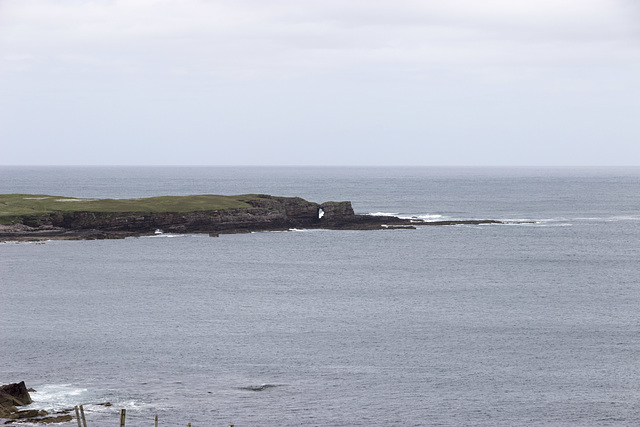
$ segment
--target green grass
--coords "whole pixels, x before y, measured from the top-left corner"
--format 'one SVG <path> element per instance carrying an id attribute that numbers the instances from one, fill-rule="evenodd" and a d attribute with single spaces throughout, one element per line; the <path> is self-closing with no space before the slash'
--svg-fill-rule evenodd
<path id="1" fill-rule="evenodd" d="M 87 212 L 116 213 L 114 212 L 147 213 L 152 212 L 156 213 L 169 212 L 183 213 L 201 211 L 240 209 L 252 207 L 246 201 L 259 198 L 259 196 L 253 195 L 226 196 L 218 195 L 165 196 L 135 199 L 88 199 L 43 195 L 21 194 L 0 194 L 0 223 L 7 224 L 16 222 L 20 217 L 54 213 Z"/>

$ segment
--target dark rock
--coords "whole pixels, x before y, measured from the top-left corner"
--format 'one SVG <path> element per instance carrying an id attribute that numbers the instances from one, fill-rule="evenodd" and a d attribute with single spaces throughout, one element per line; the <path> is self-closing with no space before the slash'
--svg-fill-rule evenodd
<path id="1" fill-rule="evenodd" d="M 320 205 L 319 209 L 322 209 L 323 214 L 320 220 L 323 224 L 330 225 L 337 225 L 352 222 L 355 218 L 355 214 L 350 201 L 344 201 L 342 202 L 326 202 Z"/>
<path id="2" fill-rule="evenodd" d="M 11 414 L 16 412 L 18 411 L 17 407 L 13 406 L 0 406 L 0 418 L 8 418 Z"/>
<path id="3" fill-rule="evenodd" d="M 70 415 L 60 415 L 62 416 L 52 417 L 45 417 L 36 421 L 36 422 L 44 424 L 59 423 L 68 422 L 72 420 L 74 418 Z"/>
<path id="4" fill-rule="evenodd" d="M 43 424 L 64 423 L 72 421 L 73 417 L 70 415 L 62 415 L 60 416 L 55 416 L 40 418 L 33 418 L 26 420 L 14 420 L 5 422 L 5 424 L 23 423 L 24 422 Z"/>
<path id="5" fill-rule="evenodd" d="M 31 410 L 24 410 L 13 413 L 8 417 L 7 418 L 15 419 L 32 418 L 37 417 L 41 415 L 47 415 L 46 411 L 42 411 L 45 412 L 41 414 L 38 410 L 33 409 Z"/>
<path id="6" fill-rule="evenodd" d="M 240 390 L 253 391 L 255 392 L 264 391 L 268 389 L 278 387 L 278 385 L 272 384 L 263 384 L 259 386 L 251 386 L 239 387 Z"/>
<path id="7" fill-rule="evenodd" d="M 32 403 L 32 401 L 24 381 L 18 383 L 14 383 L 0 386 L 0 407 L 21 406 L 26 405 Z"/>

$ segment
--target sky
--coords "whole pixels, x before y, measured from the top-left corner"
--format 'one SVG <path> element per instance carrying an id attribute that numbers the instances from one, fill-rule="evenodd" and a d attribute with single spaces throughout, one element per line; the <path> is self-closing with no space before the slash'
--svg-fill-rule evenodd
<path id="1" fill-rule="evenodd" d="M 0 165 L 238 165 L 435 166 L 640 166 L 640 0 L 0 0 Z"/>

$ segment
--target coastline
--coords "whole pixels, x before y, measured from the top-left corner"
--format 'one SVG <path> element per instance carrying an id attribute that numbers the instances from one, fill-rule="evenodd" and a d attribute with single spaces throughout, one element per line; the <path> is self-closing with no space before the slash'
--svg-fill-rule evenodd
<path id="1" fill-rule="evenodd" d="M 385 216 L 355 214 L 350 201 L 315 203 L 296 197 L 282 197 L 266 195 L 222 196 L 180 196 L 168 198 L 128 199 L 80 199 L 51 196 L 21 194 L 17 195 L 0 195 L 0 241 L 84 240 L 115 239 L 152 235 L 158 232 L 184 234 L 208 234 L 213 237 L 223 234 L 244 233 L 258 231 L 277 231 L 293 229 L 376 230 L 413 229 L 419 226 L 497 224 L 504 223 L 496 220 L 466 220 L 432 221 Z M 204 197 L 214 198 L 230 197 L 234 202 L 242 203 L 242 207 L 218 208 L 219 203 L 202 204 Z M 169 200 L 170 205 L 160 205 L 155 199 Z M 195 208 L 187 209 L 196 197 L 199 204 Z M 177 210 L 186 206 L 187 210 Z M 104 207 L 108 203 L 108 210 Z"/>

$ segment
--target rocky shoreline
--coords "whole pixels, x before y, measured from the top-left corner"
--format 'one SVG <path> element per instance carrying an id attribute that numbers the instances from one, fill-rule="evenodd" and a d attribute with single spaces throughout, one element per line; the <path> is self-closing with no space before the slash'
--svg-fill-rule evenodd
<path id="1" fill-rule="evenodd" d="M 33 402 L 29 393 L 36 390 L 26 388 L 24 381 L 21 382 L 9 384 L 0 386 L 0 418 L 9 419 L 3 423 L 6 425 L 17 423 L 36 423 L 47 424 L 69 422 L 74 418 L 70 414 L 72 409 L 60 411 L 50 414 L 44 410 L 31 409 L 21 410 L 17 407 L 32 404 Z"/>
<path id="2" fill-rule="evenodd" d="M 63 211 L 32 213 L 14 218 L 11 224 L 0 225 L 0 241 L 86 240 L 101 239 L 114 239 L 152 235 L 157 232 L 187 234 L 204 233 L 214 237 L 220 234 L 283 230 L 295 228 L 349 230 L 411 229 L 420 226 L 475 224 L 501 224 L 501 221 L 491 220 L 426 221 L 418 219 L 407 219 L 390 216 L 358 215 L 354 211 L 350 201 L 317 203 L 294 197 L 279 197 L 267 195 L 255 195 L 247 202 L 249 208 L 201 210 L 192 212 L 127 212 Z"/>

